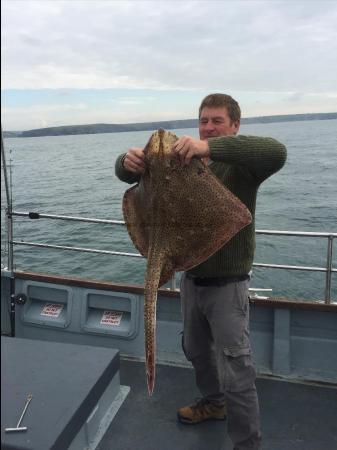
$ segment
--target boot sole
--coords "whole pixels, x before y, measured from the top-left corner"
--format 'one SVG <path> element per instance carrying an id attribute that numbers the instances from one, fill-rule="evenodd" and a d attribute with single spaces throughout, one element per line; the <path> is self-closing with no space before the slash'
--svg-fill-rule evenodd
<path id="1" fill-rule="evenodd" d="M 198 421 L 189 421 L 189 420 L 184 418 L 178 414 L 177 413 L 177 417 L 180 423 L 190 425 L 194 425 L 199 424 L 203 422 L 210 421 L 222 421 L 226 420 L 227 417 L 225 415 L 223 418 L 211 417 Z"/>

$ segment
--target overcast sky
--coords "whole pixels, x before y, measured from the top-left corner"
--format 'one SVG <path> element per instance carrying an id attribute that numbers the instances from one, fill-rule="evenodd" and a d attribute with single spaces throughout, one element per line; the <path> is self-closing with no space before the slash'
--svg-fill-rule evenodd
<path id="1" fill-rule="evenodd" d="M 220 1 L 112 1 L 106 0 L 84 1 L 78 0 L 58 1 L 2 0 L 2 125 L 4 130 L 18 130 L 71 124 L 143 122 L 157 120 L 196 118 L 200 100 L 210 92 L 225 92 L 235 97 L 240 103 L 244 117 L 263 115 L 308 113 L 337 111 L 337 1 L 303 1 Z"/>

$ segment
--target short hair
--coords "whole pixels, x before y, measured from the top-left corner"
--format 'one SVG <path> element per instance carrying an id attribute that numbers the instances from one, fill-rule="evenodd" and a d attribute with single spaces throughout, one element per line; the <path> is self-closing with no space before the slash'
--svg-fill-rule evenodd
<path id="1" fill-rule="evenodd" d="M 241 115 L 241 111 L 240 107 L 238 103 L 235 99 L 228 95 L 219 93 L 213 93 L 215 94 L 210 94 L 203 99 L 199 108 L 199 118 L 200 118 L 203 107 L 218 108 L 224 107 L 227 109 L 229 117 L 232 122 L 240 121 Z"/>

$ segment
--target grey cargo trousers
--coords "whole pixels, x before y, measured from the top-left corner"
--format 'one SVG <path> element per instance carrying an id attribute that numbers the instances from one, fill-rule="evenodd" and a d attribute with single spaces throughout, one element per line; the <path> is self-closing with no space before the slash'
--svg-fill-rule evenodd
<path id="1" fill-rule="evenodd" d="M 184 273 L 181 282 L 181 289 L 182 311 L 184 327 L 183 336 L 183 348 L 187 359 L 192 362 L 196 376 L 196 383 L 203 397 L 220 406 L 226 404 L 227 410 L 227 431 L 234 445 L 234 450 L 260 449 L 261 438 L 258 399 L 255 384 L 256 372 L 252 362 L 249 335 L 249 301 L 248 294 L 249 280 L 239 281 L 213 286 L 198 286 L 193 278 Z"/>

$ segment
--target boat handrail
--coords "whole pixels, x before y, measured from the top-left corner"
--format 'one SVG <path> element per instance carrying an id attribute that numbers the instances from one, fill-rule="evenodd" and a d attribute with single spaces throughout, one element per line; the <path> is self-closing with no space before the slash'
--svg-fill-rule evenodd
<path id="1" fill-rule="evenodd" d="M 48 214 L 36 212 L 32 212 L 12 211 L 12 216 L 17 216 L 28 217 L 34 219 L 44 218 L 61 220 L 78 221 L 90 223 L 98 223 L 114 225 L 121 225 L 125 226 L 125 222 L 122 220 L 118 220 L 100 219 L 84 217 L 62 215 Z M 256 234 L 275 235 L 302 236 L 313 237 L 322 237 L 326 238 L 330 236 L 337 238 L 337 233 L 323 232 L 307 232 L 299 231 L 265 230 L 256 230 Z"/>
<path id="2" fill-rule="evenodd" d="M 253 267 L 307 271 L 322 272 L 326 272 L 325 295 L 324 301 L 328 304 L 331 303 L 331 283 L 332 273 L 337 273 L 337 268 L 332 267 L 333 240 L 337 237 L 337 233 L 321 232 L 287 231 L 281 230 L 256 230 L 256 234 L 260 235 L 289 236 L 305 237 L 324 238 L 328 239 L 327 258 L 325 267 L 300 266 L 294 265 L 257 263 L 253 262 Z M 125 226 L 124 220 L 112 220 L 52 214 L 47 214 L 38 212 L 10 211 L 8 209 L 7 214 L 10 220 L 13 216 L 26 217 L 32 219 L 45 219 L 58 220 L 75 221 L 91 223 Z M 63 250 L 112 255 L 131 257 L 143 258 L 142 255 L 135 253 L 104 250 L 89 248 L 67 246 L 15 240 L 10 239 L 8 244 L 12 246 L 16 245 L 38 247 Z M 171 289 L 176 290 L 175 279 L 173 276 L 171 283 Z"/>

